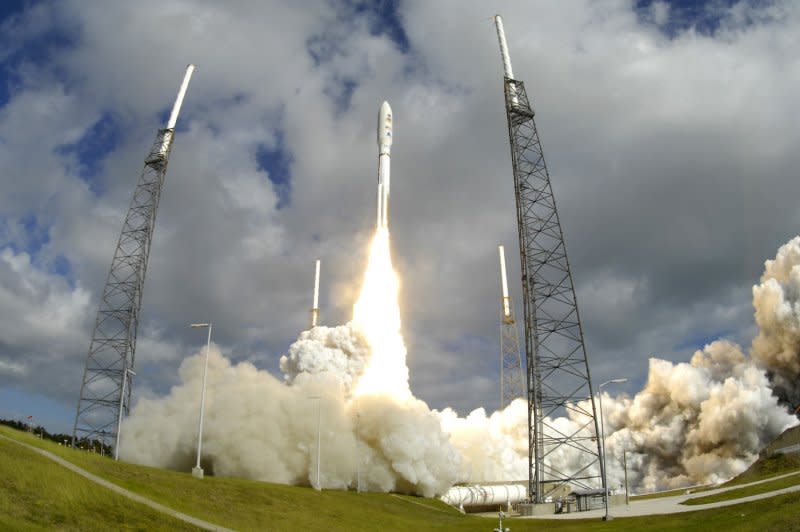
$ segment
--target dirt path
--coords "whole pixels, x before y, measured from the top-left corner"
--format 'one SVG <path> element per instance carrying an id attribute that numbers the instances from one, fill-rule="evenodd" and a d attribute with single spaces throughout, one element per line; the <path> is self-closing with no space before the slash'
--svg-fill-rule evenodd
<path id="1" fill-rule="evenodd" d="M 139 503 L 143 504 L 155 510 L 193 525 L 206 530 L 232 532 L 231 530 L 214 524 L 177 511 L 116 485 L 85 470 L 68 461 L 57 456 L 50 452 L 17 440 L 0 435 L 0 438 L 18 444 L 27 448 L 96 483 L 119 494 Z"/>

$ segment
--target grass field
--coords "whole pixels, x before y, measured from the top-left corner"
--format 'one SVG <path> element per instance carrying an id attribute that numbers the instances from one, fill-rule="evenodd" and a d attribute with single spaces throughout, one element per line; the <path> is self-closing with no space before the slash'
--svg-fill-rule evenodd
<path id="1" fill-rule="evenodd" d="M 705 486 L 697 486 L 689 488 L 680 488 L 672 490 L 658 492 L 632 496 L 631 495 L 630 500 L 643 500 L 677 496 L 684 495 L 688 493 L 696 493 L 710 490 L 715 488 L 717 486 L 711 485 L 707 485 Z"/>
<path id="2" fill-rule="evenodd" d="M 0 427 L 1 434 L 44 448 L 103 478 L 174 509 L 236 530 L 368 531 L 381 530 L 490 531 L 497 526 L 497 519 L 463 515 L 437 500 L 386 494 L 368 494 L 327 490 L 320 492 L 310 489 L 236 479 L 207 477 L 203 480 L 194 479 L 190 474 L 119 463 L 96 455 L 63 447 L 5 427 Z M 16 471 L 12 485 L 0 479 L 0 529 L 62 528 L 68 530 L 181 529 L 182 523 L 131 503 L 121 503 L 120 497 L 94 485 L 84 489 L 95 489 L 83 500 L 74 500 L 65 496 L 73 491 L 60 487 L 89 482 L 45 458 L 21 448 L 22 454 L 8 452 L 16 445 L 6 441 L 0 450 L 3 454 L 1 473 L 5 478 L 7 468 Z M 755 502 L 716 509 L 665 516 L 617 519 L 609 523 L 598 519 L 573 521 L 509 519 L 503 523 L 514 532 L 533 530 L 705 530 L 723 528 L 731 530 L 800 530 L 800 520 L 796 516 L 800 503 L 800 494 L 790 494 Z M 21 471 L 41 470 L 38 479 L 20 490 L 25 496 L 15 496 Z M 135 517 L 124 512 L 135 506 Z M 42 511 L 45 507 L 57 510 Z M 5 511 L 13 506 L 13 513 Z"/>
<path id="3" fill-rule="evenodd" d="M 0 530 L 48 530 L 56 528 L 63 530 L 99 530 L 111 523 L 118 529 L 139 530 L 197 530 L 196 528 L 133 502 L 73 473 L 26 448 L 0 438 L 0 523 Z"/>
<path id="4" fill-rule="evenodd" d="M 728 491 L 706 496 L 692 498 L 682 503 L 688 505 L 696 505 L 709 503 L 726 500 L 731 500 L 781 489 L 800 484 L 800 474 L 796 474 L 791 476 L 735 489 Z"/>

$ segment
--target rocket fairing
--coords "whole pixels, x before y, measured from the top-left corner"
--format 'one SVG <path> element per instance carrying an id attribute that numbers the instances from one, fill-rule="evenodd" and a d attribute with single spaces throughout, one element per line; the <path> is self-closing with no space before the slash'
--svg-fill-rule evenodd
<path id="1" fill-rule="evenodd" d="M 377 227 L 388 229 L 390 188 L 390 154 L 393 134 L 392 111 L 388 102 L 384 101 L 381 106 L 378 117 L 377 133 L 378 153 L 378 191 L 377 214 Z"/>

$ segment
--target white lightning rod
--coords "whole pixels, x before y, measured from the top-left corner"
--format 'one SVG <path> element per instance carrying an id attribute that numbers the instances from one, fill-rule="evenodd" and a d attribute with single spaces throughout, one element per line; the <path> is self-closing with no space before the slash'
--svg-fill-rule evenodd
<path id="1" fill-rule="evenodd" d="M 166 127 L 167 130 L 164 135 L 160 152 L 165 155 L 174 135 L 174 130 L 181 107 L 191 78 L 193 73 L 196 68 L 195 64 L 189 64 L 186 69 L 184 77 L 169 117 Z"/>
<path id="2" fill-rule="evenodd" d="M 511 317 L 510 298 L 508 294 L 507 278 L 504 251 L 504 246 L 498 246 L 499 251 L 501 275 L 502 304 L 503 308 L 503 315 L 506 319 Z"/>
<path id="3" fill-rule="evenodd" d="M 505 77 L 511 80 L 515 80 L 513 73 L 511 62 L 503 26 L 502 17 L 499 15 L 495 15 L 494 19 L 496 27 Z M 512 105 L 517 105 L 518 101 L 516 94 L 515 86 L 512 82 L 511 87 L 511 95 Z"/>
<path id="4" fill-rule="evenodd" d="M 320 263 L 319 259 L 316 260 L 315 274 L 315 278 L 313 300 L 313 307 L 311 311 L 311 328 L 316 327 L 318 322 L 319 308 L 318 302 L 319 296 Z"/>

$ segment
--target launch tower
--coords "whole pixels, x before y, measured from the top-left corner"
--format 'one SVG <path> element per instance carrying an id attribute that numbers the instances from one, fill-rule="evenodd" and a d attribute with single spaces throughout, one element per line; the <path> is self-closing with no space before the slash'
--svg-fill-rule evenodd
<path id="1" fill-rule="evenodd" d="M 603 476 L 597 416 L 594 405 L 592 386 L 579 313 L 568 259 L 550 180 L 532 110 L 523 82 L 514 78 L 500 15 L 495 20 L 504 68 L 504 94 L 513 170 L 522 275 L 529 429 L 529 492 L 532 503 L 543 503 L 550 493 L 565 484 L 578 488 L 596 488 L 602 485 Z M 565 431 L 551 422 L 554 418 L 567 415 L 578 425 L 576 429 Z M 581 458 L 569 461 L 574 466 L 558 467 L 553 459 L 566 451 Z"/>
<path id="2" fill-rule="evenodd" d="M 101 298 L 83 375 L 72 438 L 72 446 L 80 439 L 97 440 L 108 446 L 113 440 L 117 457 L 118 449 L 118 433 L 123 414 L 129 411 L 137 334 L 144 282 L 158 205 L 174 137 L 175 126 L 183 99 L 195 66 L 189 64 L 165 129 L 158 130 L 153 146 L 148 154 L 121 231 Z"/>

